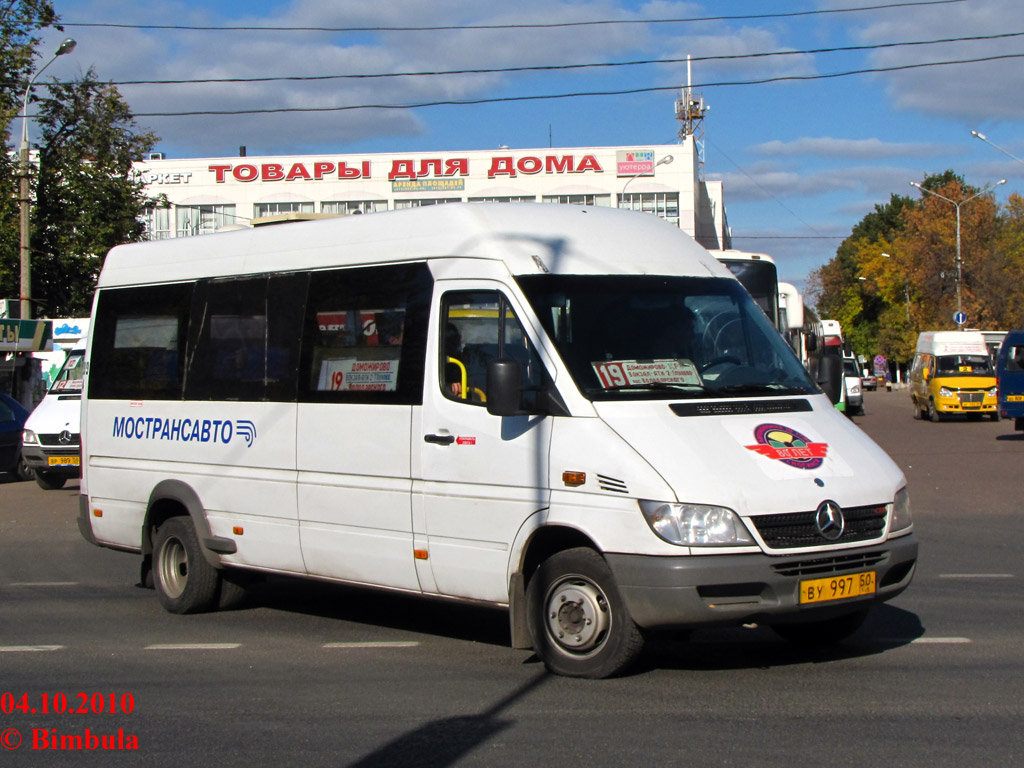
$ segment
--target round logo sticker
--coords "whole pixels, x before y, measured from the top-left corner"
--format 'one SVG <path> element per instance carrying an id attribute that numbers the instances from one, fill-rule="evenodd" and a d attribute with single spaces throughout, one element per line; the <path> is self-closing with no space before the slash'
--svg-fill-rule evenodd
<path id="1" fill-rule="evenodd" d="M 828 447 L 826 443 L 814 443 L 802 434 L 791 428 L 778 424 L 762 424 L 755 428 L 754 435 L 757 444 L 745 447 L 767 458 L 780 461 L 785 464 L 801 469 L 810 470 L 819 468 L 824 462 Z"/>

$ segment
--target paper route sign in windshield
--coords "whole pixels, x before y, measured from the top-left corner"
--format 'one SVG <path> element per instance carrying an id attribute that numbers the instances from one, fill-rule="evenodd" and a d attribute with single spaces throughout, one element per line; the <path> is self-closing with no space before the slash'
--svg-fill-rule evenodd
<path id="1" fill-rule="evenodd" d="M 617 360 L 592 362 L 592 365 L 604 389 L 631 386 L 640 386 L 657 383 L 701 386 L 701 379 L 695 365 L 691 361 L 683 359 L 664 359 L 662 360 Z"/>

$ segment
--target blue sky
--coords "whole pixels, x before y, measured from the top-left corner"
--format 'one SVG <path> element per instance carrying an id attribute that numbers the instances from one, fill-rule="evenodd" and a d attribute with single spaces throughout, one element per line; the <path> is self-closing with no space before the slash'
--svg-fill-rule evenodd
<path id="1" fill-rule="evenodd" d="M 158 4 L 128 0 L 54 0 L 66 31 L 47 33 L 44 50 L 54 49 L 65 34 L 80 43 L 74 53 L 55 62 L 45 73 L 64 80 L 92 67 L 103 81 L 178 80 L 451 71 L 730 56 L 747 57 L 693 62 L 693 82 L 711 108 L 704 122 L 706 177 L 724 180 L 726 206 L 736 248 L 770 253 L 779 264 L 780 278 L 802 285 L 809 271 L 826 262 L 854 225 L 892 194 L 917 195 L 908 183 L 950 168 L 978 187 L 1006 178 L 997 199 L 1024 190 L 1024 166 L 970 135 L 973 128 L 1013 155 L 1024 158 L 1024 69 L 1021 57 L 939 66 L 939 62 L 1024 55 L 1024 4 L 1019 0 L 967 0 L 925 5 L 899 0 L 905 7 L 836 11 L 889 4 L 884 0 L 704 0 L 700 2 L 425 0 L 294 0 L 290 2 L 169 0 Z M 144 127 L 162 136 L 157 149 L 172 157 L 231 156 L 244 144 L 249 155 L 386 152 L 663 144 L 676 142 L 675 91 L 387 111 L 370 109 L 254 115 L 145 117 L 151 113 L 416 103 L 682 86 L 686 78 L 685 63 L 658 63 L 609 68 L 326 81 L 118 86 Z M 430 32 L 230 31 L 139 29 L 135 25 L 347 28 L 530 25 L 585 21 L 644 22 L 549 28 L 435 30 Z M 904 45 L 846 52 L 798 53 L 815 49 L 892 44 Z M 911 69 L 828 78 L 821 75 L 907 66 Z M 778 77 L 816 78 L 763 84 L 724 85 Z M 988 39 L 910 46 L 905 43 L 967 37 Z M 748 57 L 786 51 L 787 56 Z"/>

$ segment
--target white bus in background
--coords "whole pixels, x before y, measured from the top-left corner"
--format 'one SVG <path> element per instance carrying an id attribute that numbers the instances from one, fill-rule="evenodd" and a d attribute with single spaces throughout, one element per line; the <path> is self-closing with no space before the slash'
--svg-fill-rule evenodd
<path id="1" fill-rule="evenodd" d="M 730 273 L 687 235 L 647 215 L 614 209 L 509 203 L 447 205 L 120 246 L 106 258 L 96 291 L 83 407 L 82 534 L 92 543 L 138 554 L 164 608 L 178 614 L 214 609 L 236 601 L 252 574 L 286 574 L 507 607 L 514 647 L 532 648 L 552 672 L 585 677 L 616 675 L 636 658 L 649 631 L 758 622 L 799 643 L 834 643 L 858 629 L 869 608 L 900 593 L 911 582 L 918 554 L 904 475 L 879 447 L 831 406 L 764 314 Z"/>
<path id="2" fill-rule="evenodd" d="M 778 328 L 797 354 L 804 366 L 808 367 L 809 360 L 804 329 L 804 309 L 803 298 L 795 286 L 789 283 L 778 282 Z"/>
<path id="3" fill-rule="evenodd" d="M 729 249 L 709 251 L 730 270 L 747 290 L 761 309 L 779 330 L 783 330 L 779 324 L 779 287 L 776 264 L 770 255 Z"/>

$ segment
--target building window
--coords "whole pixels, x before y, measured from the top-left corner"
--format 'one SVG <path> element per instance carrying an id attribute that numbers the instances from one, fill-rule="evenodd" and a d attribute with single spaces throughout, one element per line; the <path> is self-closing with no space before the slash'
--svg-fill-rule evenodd
<path id="1" fill-rule="evenodd" d="M 238 218 L 235 214 L 236 206 L 232 204 L 220 205 L 189 205 L 175 204 L 176 236 L 180 237 L 213 233 L 225 225 L 236 223 Z"/>
<path id="2" fill-rule="evenodd" d="M 442 204 L 451 203 L 457 203 L 462 202 L 461 198 L 439 198 L 435 199 L 417 199 L 395 200 L 394 206 L 396 210 Z"/>
<path id="3" fill-rule="evenodd" d="M 314 213 L 314 202 L 295 202 L 289 201 L 285 202 L 255 203 L 254 207 L 254 217 L 258 218 L 268 216 L 295 213 Z"/>
<path id="4" fill-rule="evenodd" d="M 171 209 L 168 207 L 151 207 L 146 209 L 142 219 L 146 230 L 146 238 L 149 240 L 158 240 L 167 239 L 173 236 L 171 220 Z"/>
<path id="5" fill-rule="evenodd" d="M 543 203 L 581 205 L 607 207 L 611 207 L 611 196 L 608 194 L 579 194 L 577 195 L 547 195 L 543 196 Z"/>
<path id="6" fill-rule="evenodd" d="M 675 192 L 669 193 L 658 192 L 654 193 L 627 193 L 618 195 L 618 207 L 623 209 L 639 211 L 654 214 L 678 226 L 679 222 L 679 193 Z"/>
<path id="7" fill-rule="evenodd" d="M 469 202 L 474 203 L 498 203 L 521 202 L 536 202 L 536 196 L 501 196 L 499 197 L 473 197 L 469 198 Z"/>
<path id="8" fill-rule="evenodd" d="M 374 200 L 370 201 L 329 201 L 321 203 L 321 213 L 327 214 L 346 215 L 378 212 L 387 210 L 387 201 L 383 200 Z"/>

